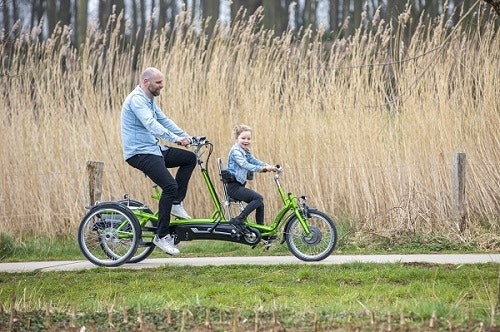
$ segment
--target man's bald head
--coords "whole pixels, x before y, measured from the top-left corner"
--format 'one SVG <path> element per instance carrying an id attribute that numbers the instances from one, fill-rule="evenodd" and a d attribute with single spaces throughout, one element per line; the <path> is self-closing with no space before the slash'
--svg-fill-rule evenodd
<path id="1" fill-rule="evenodd" d="M 140 85 L 144 92 L 151 98 L 160 94 L 160 90 L 164 87 L 164 76 L 158 68 L 152 67 L 148 67 L 142 72 Z"/>

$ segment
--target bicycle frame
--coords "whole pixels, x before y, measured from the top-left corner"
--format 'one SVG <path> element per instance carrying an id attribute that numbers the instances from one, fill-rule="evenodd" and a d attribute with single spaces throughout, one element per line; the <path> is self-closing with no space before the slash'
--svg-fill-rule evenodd
<path id="1" fill-rule="evenodd" d="M 263 225 L 252 222 L 247 219 L 246 222 L 249 227 L 259 230 L 263 237 L 267 237 L 277 235 L 280 226 L 294 215 L 298 218 L 303 228 L 305 234 L 309 236 L 310 232 L 305 216 L 308 208 L 306 204 L 306 197 L 302 195 L 299 199 L 291 193 L 286 194 L 279 181 L 280 174 L 284 171 L 278 165 L 274 179 L 279 195 L 283 203 L 283 205 L 276 215 L 272 223 L 268 225 Z M 174 226 L 196 223 L 218 223 L 228 221 L 225 216 L 225 212 L 208 171 L 204 164 L 208 163 L 214 147 L 208 141 L 204 144 L 197 145 L 194 151 L 197 157 L 197 163 L 200 167 L 201 173 L 210 195 L 212 202 L 214 205 L 214 210 L 209 218 L 177 219 L 173 219 L 169 225 Z M 158 212 L 152 214 L 145 212 L 139 208 L 132 208 L 142 227 L 149 220 L 158 221 Z M 155 184 L 154 188 L 155 192 L 151 197 L 159 201 L 161 195 L 161 191 Z M 209 151 L 206 160 L 201 160 L 204 152 L 200 152 L 201 148 L 208 145 Z M 145 233 L 143 237 L 152 237 L 155 235 Z"/>

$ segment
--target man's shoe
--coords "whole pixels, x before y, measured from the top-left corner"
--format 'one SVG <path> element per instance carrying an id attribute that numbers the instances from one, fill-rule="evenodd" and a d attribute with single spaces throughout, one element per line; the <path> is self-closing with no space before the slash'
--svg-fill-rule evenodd
<path id="1" fill-rule="evenodd" d="M 166 253 L 172 255 L 178 255 L 180 252 L 175 246 L 173 243 L 173 239 L 168 235 L 162 238 L 159 238 L 156 234 L 153 240 L 153 243 Z"/>
<path id="2" fill-rule="evenodd" d="M 178 203 L 180 204 L 173 204 L 171 210 L 171 214 L 179 218 L 184 219 L 191 219 L 191 215 L 190 217 L 189 215 L 183 207 L 182 203 Z"/>

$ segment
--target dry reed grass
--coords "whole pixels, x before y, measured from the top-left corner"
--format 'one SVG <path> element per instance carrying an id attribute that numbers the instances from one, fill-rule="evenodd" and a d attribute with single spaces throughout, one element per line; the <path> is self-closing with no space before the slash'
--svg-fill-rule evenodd
<path id="1" fill-rule="evenodd" d="M 270 32 L 256 29 L 252 22 L 234 22 L 232 28 L 206 42 L 187 26 L 182 36 L 168 41 L 159 30 L 141 49 L 138 67 L 155 66 L 163 71 L 167 79 L 166 87 L 157 101 L 168 115 L 193 135 L 206 135 L 215 145 L 215 156 L 225 157 L 233 141 L 230 134 L 234 123 L 247 123 L 254 128 L 253 151 L 258 158 L 285 166 L 284 186 L 297 194 L 307 193 L 314 206 L 344 220 L 357 230 L 389 234 L 442 232 L 451 238 L 468 241 L 480 238 L 491 247 L 499 244 L 499 150 L 500 96 L 498 53 L 500 38 L 492 23 L 478 19 L 481 27 L 467 32 L 460 26 L 446 30 L 443 17 L 435 25 L 421 23 L 415 34 L 406 40 L 401 37 L 407 18 L 402 15 L 398 29 L 377 21 L 370 30 L 360 30 L 351 38 L 325 42 L 320 38 L 296 40 L 290 34 L 275 38 Z M 152 206 L 150 182 L 122 160 L 119 125 L 121 102 L 137 82 L 138 73 L 132 70 L 133 52 L 118 52 L 124 42 L 118 28 L 105 37 L 94 31 L 78 53 L 69 45 L 69 30 L 60 26 L 48 41 L 36 42 L 37 31 L 19 31 L 22 38 L 0 46 L 5 72 L 2 81 L 0 101 L 4 108 L 1 113 L 0 230 L 23 237 L 35 235 L 50 236 L 75 233 L 87 201 L 85 161 L 98 160 L 105 162 L 103 200 L 119 199 L 126 192 Z M 452 217 L 451 196 L 451 156 L 458 151 L 467 153 L 466 205 L 469 229 L 460 235 Z M 185 204 L 194 216 L 208 216 L 212 207 L 200 176 L 195 172 Z M 280 207 L 270 175 L 256 176 L 253 186 L 265 195 L 268 218 Z M 215 165 L 208 166 L 215 175 Z"/>

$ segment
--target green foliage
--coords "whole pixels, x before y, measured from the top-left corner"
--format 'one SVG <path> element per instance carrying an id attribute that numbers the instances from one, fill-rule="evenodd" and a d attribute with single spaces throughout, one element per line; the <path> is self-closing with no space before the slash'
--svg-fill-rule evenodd
<path id="1" fill-rule="evenodd" d="M 438 233 L 434 234 L 400 234 L 382 235 L 375 233 L 363 233 L 359 232 L 346 238 L 340 250 L 344 253 L 362 252 L 377 253 L 450 253 L 459 251 L 462 252 L 476 252 L 480 250 L 474 241 L 465 242 L 450 238 Z"/>
<path id="2" fill-rule="evenodd" d="M 4 233 L 0 233 L 0 261 L 2 261 L 13 254 L 15 248 L 14 245 L 14 241 L 12 237 L 8 234 Z"/>
<path id="3" fill-rule="evenodd" d="M 82 259 L 83 257 L 78 247 L 76 239 L 68 236 L 55 238 L 53 239 L 45 237 L 35 237 L 17 241 L 8 235 L 2 234 L 0 237 L 0 257 L 2 261 L 24 261 L 55 260 L 67 260 Z"/>
<path id="4" fill-rule="evenodd" d="M 139 309 L 146 313 L 149 320 L 160 319 L 160 324 L 165 324 L 167 312 L 172 311 L 173 320 L 178 324 L 183 311 L 188 310 L 191 314 L 190 322 L 203 319 L 206 311 L 235 314 L 252 321 L 257 312 L 262 318 L 277 313 L 282 323 L 295 326 L 299 317 L 308 324 L 325 316 L 322 324 L 345 323 L 348 316 L 366 319 L 371 316 L 384 320 L 389 312 L 399 317 L 402 313 L 406 321 L 420 324 L 434 319 L 442 321 L 452 319 L 454 324 L 465 325 L 472 321 L 492 325 L 499 323 L 494 311 L 498 289 L 498 265 L 488 264 L 454 266 L 450 265 L 415 264 L 357 264 L 326 265 L 220 266 L 193 267 L 189 266 L 166 266 L 152 269 L 136 270 L 96 268 L 91 270 L 64 272 L 0 273 L 0 305 L 5 309 L 14 308 L 20 312 L 33 312 L 37 310 L 66 311 L 70 308 L 90 315 L 86 319 L 102 320 L 97 314 L 115 310 L 114 321 L 124 319 L 116 314 L 134 310 Z"/>

